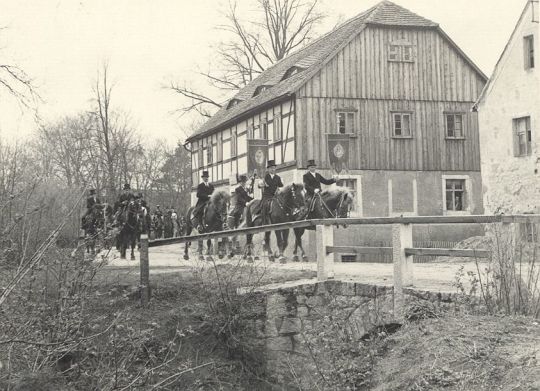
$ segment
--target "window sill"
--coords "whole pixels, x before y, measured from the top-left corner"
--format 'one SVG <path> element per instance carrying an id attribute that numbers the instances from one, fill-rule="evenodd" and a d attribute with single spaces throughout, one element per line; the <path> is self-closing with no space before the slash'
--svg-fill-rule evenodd
<path id="1" fill-rule="evenodd" d="M 447 137 L 449 136 L 445 137 L 445 140 L 448 140 L 453 141 L 451 140 L 461 141 L 467 139 L 464 137 Z"/>
<path id="2" fill-rule="evenodd" d="M 390 138 L 395 139 L 413 139 L 413 136 L 393 136 Z"/>
<path id="3" fill-rule="evenodd" d="M 468 210 L 460 211 L 444 210 L 443 213 L 444 216 L 462 216 L 471 215 L 471 212 Z"/>
<path id="4" fill-rule="evenodd" d="M 514 155 L 514 157 L 519 158 L 525 158 L 530 157 L 532 156 L 532 152 L 531 154 L 518 155 Z"/>

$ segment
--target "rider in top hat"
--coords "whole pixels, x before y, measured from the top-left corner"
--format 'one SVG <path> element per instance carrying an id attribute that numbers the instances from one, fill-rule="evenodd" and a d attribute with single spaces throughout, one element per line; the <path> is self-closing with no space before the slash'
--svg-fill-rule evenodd
<path id="1" fill-rule="evenodd" d="M 265 176 L 263 181 L 259 182 L 259 188 L 263 188 L 262 199 L 261 201 L 262 207 L 261 211 L 262 215 L 262 223 L 265 224 L 269 223 L 269 213 L 270 203 L 272 199 L 280 187 L 284 186 L 280 176 L 276 174 L 276 165 L 274 160 L 268 160 L 267 168 L 267 172 Z"/>
<path id="2" fill-rule="evenodd" d="M 204 205 L 209 201 L 210 197 L 214 190 L 213 185 L 209 181 L 209 175 L 208 171 L 203 171 L 202 177 L 203 181 L 198 185 L 196 195 L 198 199 L 195 207 L 193 211 L 193 215 L 197 220 L 198 225 L 197 230 L 201 233 L 204 229 L 202 221 L 202 213 L 204 209 Z"/>
<path id="3" fill-rule="evenodd" d="M 129 184 L 125 183 L 127 184 L 124 184 L 122 193 L 120 195 L 118 200 L 115 204 L 115 213 L 121 207 L 125 206 L 131 200 L 135 198 L 132 192 L 131 193 L 131 188 Z"/>
<path id="4" fill-rule="evenodd" d="M 233 228 L 237 227 L 243 214 L 245 207 L 247 203 L 253 200 L 253 197 L 249 195 L 254 190 L 247 188 L 247 183 L 248 179 L 246 175 L 240 175 L 238 178 L 239 187 L 238 185 L 235 189 L 235 204 L 229 216 L 233 218 L 233 222 L 232 226 Z"/>
<path id="5" fill-rule="evenodd" d="M 82 218 L 83 223 L 84 219 L 92 212 L 92 210 L 96 204 L 101 204 L 101 201 L 97 198 L 95 189 L 89 189 L 89 195 L 87 198 L 86 203 L 86 207 L 87 209 Z"/>
<path id="6" fill-rule="evenodd" d="M 318 173 L 316 171 L 317 166 L 314 159 L 309 160 L 307 165 L 308 171 L 307 173 L 303 175 L 303 180 L 304 186 L 306 190 L 306 195 L 308 199 L 312 199 L 315 194 L 321 192 L 321 183 L 327 185 L 335 184 L 338 178 L 339 177 L 335 176 L 331 179 L 327 179 Z"/>

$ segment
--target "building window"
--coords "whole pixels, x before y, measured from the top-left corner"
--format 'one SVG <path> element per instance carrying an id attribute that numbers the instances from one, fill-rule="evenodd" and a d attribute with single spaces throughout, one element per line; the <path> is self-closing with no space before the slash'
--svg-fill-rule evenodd
<path id="1" fill-rule="evenodd" d="M 414 62 L 413 46 L 408 43 L 391 43 L 388 47 L 388 61 L 395 62 Z"/>
<path id="2" fill-rule="evenodd" d="M 464 211 L 467 209 L 465 204 L 466 202 L 466 183 L 465 179 L 445 179 L 446 207 L 446 211 Z"/>
<path id="3" fill-rule="evenodd" d="M 296 66 L 293 66 L 286 71 L 282 79 L 283 80 L 284 80 L 298 73 L 303 69 Z"/>
<path id="4" fill-rule="evenodd" d="M 393 137 L 400 138 L 412 138 L 411 125 L 411 113 L 400 113 L 394 112 L 396 113 L 392 113 L 393 123 Z"/>
<path id="5" fill-rule="evenodd" d="M 230 100 L 227 106 L 227 109 L 229 109 L 237 105 L 242 101 L 234 98 Z"/>
<path id="6" fill-rule="evenodd" d="M 534 38 L 533 34 L 528 36 L 524 37 L 524 61 L 525 69 L 529 69 L 534 68 L 535 64 L 534 59 Z"/>
<path id="7" fill-rule="evenodd" d="M 213 163 L 213 148 L 211 144 L 209 144 L 207 150 L 207 164 L 209 165 Z"/>
<path id="8" fill-rule="evenodd" d="M 254 97 L 265 91 L 269 89 L 270 87 L 266 85 L 261 85 L 256 88 L 253 94 Z"/>
<path id="9" fill-rule="evenodd" d="M 255 129 L 253 125 L 248 125 L 247 132 L 247 139 L 254 139 L 254 131 Z"/>
<path id="10" fill-rule="evenodd" d="M 463 125 L 463 114 L 445 114 L 446 138 L 453 139 L 460 139 L 464 138 Z"/>
<path id="11" fill-rule="evenodd" d="M 521 223 L 520 226 L 520 230 L 522 238 L 522 240 L 528 243 L 537 243 L 538 241 L 538 225 L 530 222 L 525 222 L 527 223 Z"/>
<path id="12" fill-rule="evenodd" d="M 260 126 L 261 139 L 269 140 L 268 139 L 268 126 L 267 122 L 262 122 Z"/>
<path id="13" fill-rule="evenodd" d="M 276 112 L 273 123 L 274 124 L 273 129 L 274 127 L 274 133 L 273 137 L 275 143 L 282 140 L 282 121 L 281 114 Z"/>
<path id="14" fill-rule="evenodd" d="M 237 155 L 237 133 L 235 132 L 234 131 L 231 135 L 231 146 L 230 144 L 231 152 L 231 157 L 236 157 Z"/>
<path id="15" fill-rule="evenodd" d="M 355 112 L 337 112 L 337 132 L 341 134 L 352 133 L 354 132 L 354 122 L 355 118 L 354 116 Z"/>
<path id="16" fill-rule="evenodd" d="M 532 134 L 531 130 L 530 117 L 522 117 L 513 119 L 514 145 L 514 156 L 527 156 L 532 154 Z"/>

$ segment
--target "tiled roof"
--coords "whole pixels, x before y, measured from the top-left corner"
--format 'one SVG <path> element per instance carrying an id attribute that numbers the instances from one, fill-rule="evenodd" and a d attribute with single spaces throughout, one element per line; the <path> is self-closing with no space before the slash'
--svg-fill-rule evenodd
<path id="1" fill-rule="evenodd" d="M 227 103 L 186 141 L 189 141 L 224 126 L 244 114 L 269 102 L 292 94 L 308 80 L 313 76 L 315 70 L 329 58 L 335 54 L 336 49 L 356 36 L 368 24 L 395 26 L 435 28 L 437 24 L 389 1 L 385 0 L 375 6 L 347 21 L 335 29 L 315 40 L 303 48 L 291 54 L 267 69 L 248 85 L 238 92 L 232 99 L 240 100 L 239 103 L 227 109 Z M 301 71 L 282 81 L 285 72 L 293 67 L 299 67 Z M 262 85 L 270 87 L 256 96 L 252 96 L 257 88 Z"/>

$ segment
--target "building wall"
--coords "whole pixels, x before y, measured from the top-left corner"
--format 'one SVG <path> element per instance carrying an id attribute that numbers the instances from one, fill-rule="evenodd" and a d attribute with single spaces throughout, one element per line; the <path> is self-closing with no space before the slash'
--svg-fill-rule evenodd
<path id="1" fill-rule="evenodd" d="M 481 157 L 484 192 L 484 204 L 487 213 L 511 213 L 540 212 L 540 131 L 540 83 L 538 71 L 539 29 L 537 8 L 539 3 L 535 4 L 537 14 L 533 16 L 532 3 L 528 3 L 520 22 L 508 44 L 507 48 L 497 67 L 485 96 L 478 109 L 480 126 Z M 532 150 L 530 155 L 517 157 L 515 151 L 515 132 L 513 126 L 513 119 L 530 115 L 532 135 L 531 144 Z M 525 70 L 524 55 L 524 36 L 534 35 L 536 67 Z"/>
<path id="2" fill-rule="evenodd" d="M 347 45 L 298 91 L 298 137 L 297 152 L 298 160 L 303 164 L 310 158 L 326 159 L 325 146 L 325 133 L 336 133 L 335 109 L 349 109 L 356 112 L 355 125 L 356 137 L 353 141 L 355 159 L 352 166 L 362 169 L 475 170 L 479 170 L 477 121 L 476 114 L 469 113 L 471 107 L 478 97 L 485 83 L 485 78 L 469 64 L 462 54 L 452 46 L 446 38 L 433 29 L 405 29 L 368 27 Z M 413 110 L 413 140 L 394 140 L 390 134 L 391 110 Z M 444 136 L 444 111 L 464 112 L 468 131 L 465 140 L 448 142 Z M 392 61 L 389 52 L 391 45 L 410 47 L 411 58 L 407 61 Z"/>

